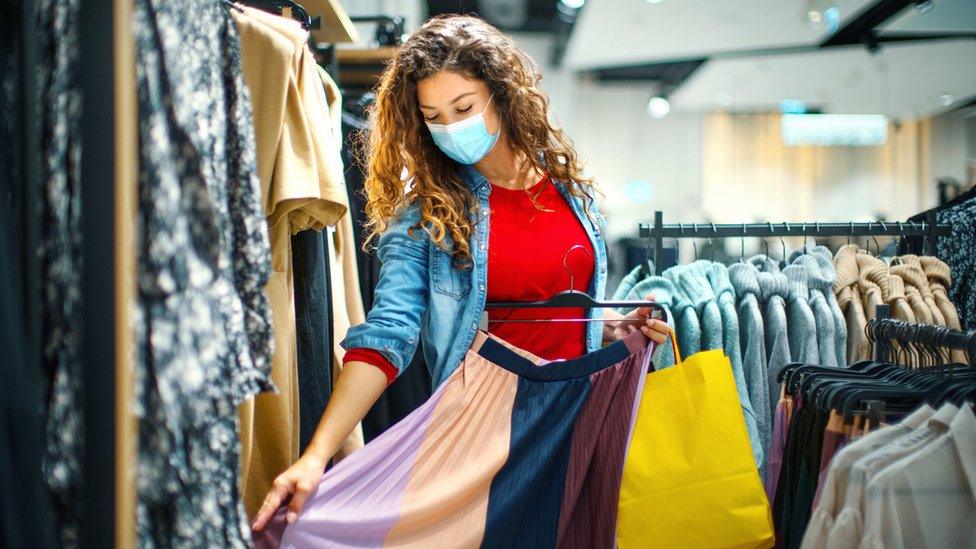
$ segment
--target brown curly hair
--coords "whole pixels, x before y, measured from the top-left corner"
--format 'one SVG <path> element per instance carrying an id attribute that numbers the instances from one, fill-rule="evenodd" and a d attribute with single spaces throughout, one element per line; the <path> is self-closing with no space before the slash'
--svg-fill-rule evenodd
<path id="1" fill-rule="evenodd" d="M 519 49 L 513 40 L 480 18 L 467 15 L 448 15 L 431 18 L 399 48 L 382 75 L 370 113 L 370 128 L 360 150 L 368 167 L 365 184 L 367 224 L 367 243 L 385 230 L 400 207 L 415 202 L 419 203 L 420 221 L 410 232 L 422 227 L 437 246 L 450 253 L 456 266 L 470 266 L 471 252 L 469 243 L 475 222 L 470 213 L 479 211 L 477 198 L 459 174 L 458 165 L 436 147 L 426 127 L 418 103 L 416 83 L 444 69 L 483 81 L 491 92 L 509 145 L 524 156 L 537 171 L 549 173 L 553 180 L 565 183 L 570 193 L 581 198 L 593 196 L 593 180 L 584 176 L 581 163 L 569 138 L 548 119 L 548 99 L 540 87 L 541 76 L 533 60 Z M 584 200 L 587 216 L 591 212 Z"/>

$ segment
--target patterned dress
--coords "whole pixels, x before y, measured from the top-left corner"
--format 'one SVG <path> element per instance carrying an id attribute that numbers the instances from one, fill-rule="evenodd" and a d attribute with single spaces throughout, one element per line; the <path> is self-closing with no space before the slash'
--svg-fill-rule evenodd
<path id="1" fill-rule="evenodd" d="M 269 379 L 273 337 L 269 305 L 263 289 L 270 274 L 270 250 L 257 173 L 250 102 L 242 79 L 238 36 L 222 3 L 163 0 L 138 0 L 134 16 L 140 113 L 139 248 L 137 331 L 136 411 L 140 418 L 138 536 L 142 547 L 240 547 L 249 545 L 249 530 L 238 488 L 239 454 L 237 404 L 259 391 L 273 389 Z"/>

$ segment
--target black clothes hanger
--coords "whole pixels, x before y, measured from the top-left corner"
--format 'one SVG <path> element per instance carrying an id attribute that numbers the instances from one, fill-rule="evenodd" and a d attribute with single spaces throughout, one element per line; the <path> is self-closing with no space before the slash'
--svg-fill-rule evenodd
<path id="1" fill-rule="evenodd" d="M 280 15 L 284 8 L 290 8 L 292 12 L 292 17 L 300 23 L 303 29 L 310 30 L 314 24 L 308 11 L 300 4 L 292 0 L 245 0 L 241 3 L 252 7 Z"/>
<path id="2" fill-rule="evenodd" d="M 649 317 L 665 321 L 665 308 L 655 301 L 635 300 L 611 301 L 595 299 L 585 292 L 573 290 L 575 277 L 567 262 L 570 252 L 578 248 L 590 252 L 582 245 L 578 244 L 571 247 L 564 256 L 563 265 L 570 277 L 570 289 L 558 293 L 545 300 L 526 302 L 513 301 L 509 302 L 492 302 L 486 303 L 485 308 L 527 309 L 536 308 L 639 308 L 646 307 L 651 309 Z M 574 322 L 599 322 L 616 321 L 619 319 L 607 319 L 603 318 L 595 319 L 584 318 L 576 319 L 508 319 L 486 320 L 487 312 L 482 316 L 482 325 L 500 323 Z"/>

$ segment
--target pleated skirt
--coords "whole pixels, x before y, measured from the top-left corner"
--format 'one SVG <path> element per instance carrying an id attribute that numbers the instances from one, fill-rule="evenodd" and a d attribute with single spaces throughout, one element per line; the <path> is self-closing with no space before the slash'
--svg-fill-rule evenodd
<path id="1" fill-rule="evenodd" d="M 285 527 L 282 510 L 255 540 L 256 546 L 292 548 L 443 547 L 613 548 L 621 474 L 653 345 L 639 331 L 605 348 L 572 360 L 549 362 L 480 331 L 462 363 L 421 407 L 325 474 L 295 523 Z"/>

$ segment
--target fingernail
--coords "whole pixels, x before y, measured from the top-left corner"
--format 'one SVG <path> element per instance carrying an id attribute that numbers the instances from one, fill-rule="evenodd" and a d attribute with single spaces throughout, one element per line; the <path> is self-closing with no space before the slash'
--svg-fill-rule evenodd
<path id="1" fill-rule="evenodd" d="M 288 512 L 286 517 L 287 523 L 291 524 L 292 523 L 297 519 L 297 514 L 294 512 Z"/>

